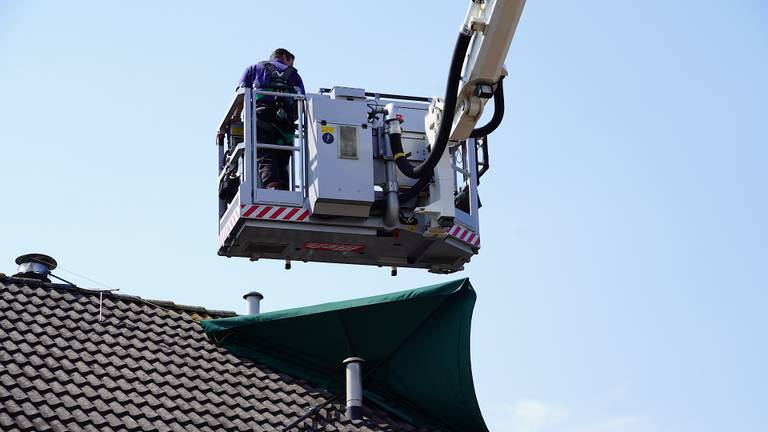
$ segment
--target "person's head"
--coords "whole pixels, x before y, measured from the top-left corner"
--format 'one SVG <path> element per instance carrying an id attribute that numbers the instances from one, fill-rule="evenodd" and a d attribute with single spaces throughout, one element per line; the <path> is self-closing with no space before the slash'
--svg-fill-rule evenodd
<path id="1" fill-rule="evenodd" d="M 270 59 L 279 61 L 281 63 L 292 67 L 294 62 L 295 56 L 290 52 L 286 49 L 282 48 L 278 48 L 271 54 Z"/>

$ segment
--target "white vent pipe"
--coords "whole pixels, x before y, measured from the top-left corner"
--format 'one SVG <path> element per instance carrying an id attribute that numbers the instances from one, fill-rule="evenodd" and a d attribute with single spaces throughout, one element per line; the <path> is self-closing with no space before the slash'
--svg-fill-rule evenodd
<path id="1" fill-rule="evenodd" d="M 343 363 L 346 367 L 346 415 L 353 421 L 359 421 L 363 419 L 362 410 L 362 366 L 364 359 L 357 357 L 351 357 L 344 360 Z"/>
<path id="2" fill-rule="evenodd" d="M 253 291 L 244 295 L 243 297 L 248 303 L 248 315 L 260 314 L 260 301 L 264 298 L 262 294 L 258 292 Z"/>

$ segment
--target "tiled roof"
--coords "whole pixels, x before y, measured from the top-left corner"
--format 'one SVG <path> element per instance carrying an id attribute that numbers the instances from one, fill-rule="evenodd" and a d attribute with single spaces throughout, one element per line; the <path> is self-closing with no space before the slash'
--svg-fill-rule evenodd
<path id="1" fill-rule="evenodd" d="M 413 427 L 370 405 L 365 407 L 363 423 L 355 425 L 345 416 L 343 395 L 290 429 L 283 428 L 334 396 L 305 382 L 233 356 L 206 339 L 196 319 L 234 315 L 228 312 L 189 307 L 168 302 L 146 301 L 136 297 L 103 293 L 101 322 L 99 318 L 100 294 L 61 285 L 0 277 L 0 430 L 5 431 L 305 431 L 414 431 Z"/>

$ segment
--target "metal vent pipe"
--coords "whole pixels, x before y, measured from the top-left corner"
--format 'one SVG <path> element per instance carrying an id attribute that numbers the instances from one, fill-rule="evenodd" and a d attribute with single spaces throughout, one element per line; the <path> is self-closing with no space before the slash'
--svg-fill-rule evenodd
<path id="1" fill-rule="evenodd" d="M 343 363 L 346 367 L 346 415 L 353 421 L 359 421 L 363 419 L 362 410 L 362 366 L 364 359 L 357 357 L 351 357 L 344 360 Z"/>
<path id="2" fill-rule="evenodd" d="M 56 260 L 49 256 L 37 253 L 33 253 L 20 256 L 14 261 L 19 265 L 17 274 L 14 275 L 14 277 L 30 278 L 40 280 L 46 282 L 50 282 L 48 276 L 51 270 L 55 269 L 58 266 Z"/>
<path id="3" fill-rule="evenodd" d="M 253 291 L 244 295 L 243 297 L 248 303 L 248 315 L 260 314 L 260 301 L 265 297 L 261 293 Z"/>

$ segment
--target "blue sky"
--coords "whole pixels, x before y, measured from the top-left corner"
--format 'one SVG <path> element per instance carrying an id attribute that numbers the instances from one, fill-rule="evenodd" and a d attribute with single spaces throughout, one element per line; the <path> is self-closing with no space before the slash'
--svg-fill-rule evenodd
<path id="1" fill-rule="evenodd" d="M 467 276 L 478 290 L 472 345 L 474 380 L 485 417 L 492 430 L 530 432 L 595 432 L 760 430 L 768 421 L 767 373 L 768 163 L 768 6 L 762 1 L 643 1 L 528 2 L 507 59 L 506 119 L 491 139 L 491 171 L 482 179 L 482 250 L 461 274 L 443 277 L 405 268 L 393 279 L 387 269 L 298 263 L 287 273 L 280 263 L 216 257 L 216 183 L 214 133 L 242 70 L 281 45 L 293 51 L 308 91 L 340 84 L 377 91 L 430 96 L 442 94 L 454 37 L 466 10 L 466 1 L 372 3 L 368 2 L 0 2 L 0 271 L 13 272 L 15 256 L 38 250 L 56 256 L 62 267 L 134 295 L 245 312 L 242 294 L 253 289 L 265 293 L 264 311 L 389 292 Z M 95 284 L 61 270 L 60 275 L 92 288 Z"/>

